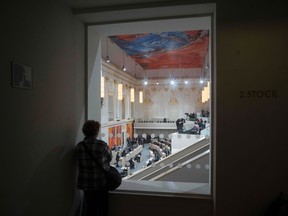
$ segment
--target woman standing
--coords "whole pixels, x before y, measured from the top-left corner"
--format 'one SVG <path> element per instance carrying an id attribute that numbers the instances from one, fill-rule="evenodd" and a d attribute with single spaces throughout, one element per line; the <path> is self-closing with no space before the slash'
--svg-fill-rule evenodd
<path id="1" fill-rule="evenodd" d="M 76 149 L 76 156 L 78 168 L 78 175 L 77 188 L 78 188 L 84 191 L 84 194 L 87 205 L 87 216 L 108 216 L 109 204 L 109 191 L 107 187 L 107 183 L 104 175 L 103 170 L 108 170 L 110 166 L 110 162 L 112 158 L 111 152 L 107 144 L 103 141 L 97 139 L 100 127 L 100 123 L 96 121 L 92 120 L 87 120 L 83 126 L 82 131 L 85 136 L 84 140 L 77 144 Z"/>

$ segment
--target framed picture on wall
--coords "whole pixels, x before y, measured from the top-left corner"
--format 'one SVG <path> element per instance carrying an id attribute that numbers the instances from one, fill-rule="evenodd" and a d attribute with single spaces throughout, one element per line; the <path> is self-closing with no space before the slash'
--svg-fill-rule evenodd
<path id="1" fill-rule="evenodd" d="M 32 89 L 32 68 L 31 66 L 15 62 L 12 62 L 12 87 L 17 88 L 28 89 Z"/>

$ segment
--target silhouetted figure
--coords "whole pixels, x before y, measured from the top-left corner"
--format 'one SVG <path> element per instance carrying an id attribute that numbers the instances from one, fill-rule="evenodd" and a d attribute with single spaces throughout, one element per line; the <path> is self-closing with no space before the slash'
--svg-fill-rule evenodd
<path id="1" fill-rule="evenodd" d="M 82 130 L 85 136 L 84 140 L 78 143 L 75 150 L 78 168 L 78 176 L 77 187 L 85 192 L 84 194 L 87 205 L 87 216 L 108 216 L 109 202 L 109 193 L 105 176 L 103 170 L 108 170 L 110 166 L 110 162 L 112 158 L 111 152 L 107 144 L 103 141 L 95 139 L 99 134 L 100 122 L 89 120 L 84 123 Z M 93 157 L 98 162 L 97 164 Z"/>

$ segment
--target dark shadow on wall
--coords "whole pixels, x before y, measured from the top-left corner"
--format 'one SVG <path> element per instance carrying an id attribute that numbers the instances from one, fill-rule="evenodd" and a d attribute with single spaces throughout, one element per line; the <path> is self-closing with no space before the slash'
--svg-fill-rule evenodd
<path id="1" fill-rule="evenodd" d="M 136 216 L 149 216 L 147 215 L 155 216 L 159 215 L 164 216 L 189 216 L 193 215 L 198 216 L 213 216 L 213 199 L 193 198 L 183 198 L 171 196 L 172 197 L 149 195 L 140 195 L 122 194 L 112 193 L 110 196 L 110 216 L 115 215 Z"/>
<path id="2" fill-rule="evenodd" d="M 75 175 L 73 158 L 74 154 L 74 150 L 72 149 L 63 156 L 62 154 L 64 149 L 63 145 L 62 147 L 57 147 L 50 151 L 46 156 L 41 162 L 38 167 L 28 184 L 26 192 L 24 195 L 27 203 L 24 213 L 25 216 L 34 216 L 39 215 L 43 216 L 50 215 L 57 216 L 57 215 L 61 216 L 68 215 L 70 211 L 74 196 L 75 188 Z"/>

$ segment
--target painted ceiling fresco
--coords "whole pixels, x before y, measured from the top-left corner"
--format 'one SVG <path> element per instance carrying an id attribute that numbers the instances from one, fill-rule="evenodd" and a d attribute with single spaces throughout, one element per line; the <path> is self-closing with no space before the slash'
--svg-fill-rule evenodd
<path id="1" fill-rule="evenodd" d="M 145 69 L 153 69 L 176 68 L 202 68 L 205 61 L 205 57 L 208 51 L 209 35 L 208 30 L 196 30 L 194 31 L 174 32 L 152 33 L 143 34 L 123 35 L 110 36 L 110 39 L 116 44 Z"/>

